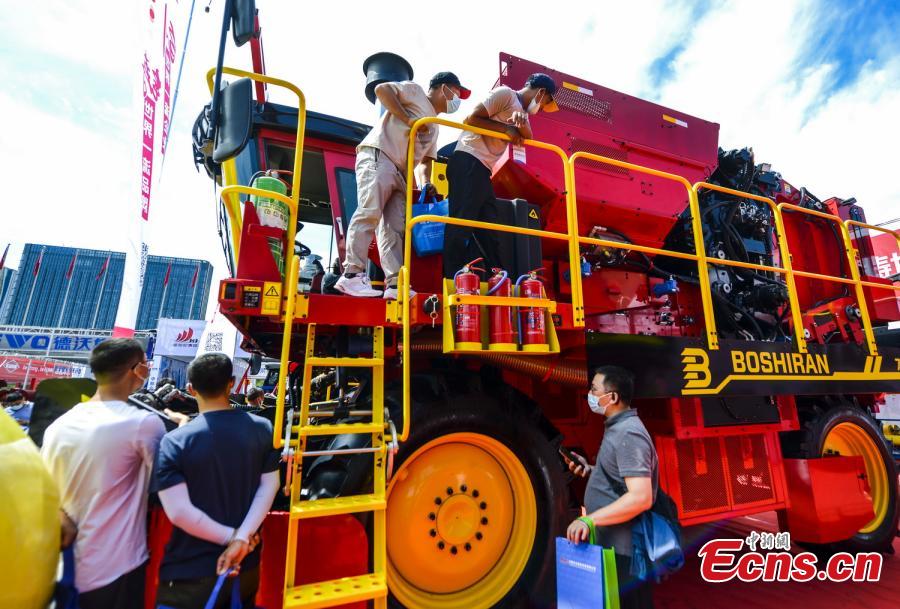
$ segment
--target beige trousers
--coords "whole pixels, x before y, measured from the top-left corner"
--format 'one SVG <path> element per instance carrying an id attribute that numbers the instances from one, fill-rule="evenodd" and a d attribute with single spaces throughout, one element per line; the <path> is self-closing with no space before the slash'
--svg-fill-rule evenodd
<path id="1" fill-rule="evenodd" d="M 365 271 L 369 245 L 375 235 L 382 268 L 388 285 L 396 285 L 396 279 L 403 262 L 403 238 L 405 226 L 405 212 L 406 180 L 394 163 L 377 149 L 368 146 L 360 149 L 357 155 L 355 168 L 357 187 L 358 206 L 351 219 L 347 232 L 346 255 L 344 273 L 360 273 Z"/>

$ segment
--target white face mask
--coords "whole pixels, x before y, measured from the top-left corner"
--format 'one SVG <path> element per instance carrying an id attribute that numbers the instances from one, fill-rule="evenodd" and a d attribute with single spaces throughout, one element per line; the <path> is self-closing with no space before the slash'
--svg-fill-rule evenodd
<path id="1" fill-rule="evenodd" d="M 529 104 L 526 111 L 529 115 L 534 115 L 538 113 L 541 108 L 541 106 L 537 99 L 537 94 Z"/>
<path id="2" fill-rule="evenodd" d="M 594 395 L 593 393 L 589 392 L 587 396 L 587 400 L 591 411 L 597 414 L 604 415 L 607 409 L 607 406 L 601 405 L 600 402 L 600 397 L 611 394 L 613 392 L 608 392 L 599 397 Z"/>
<path id="3" fill-rule="evenodd" d="M 452 90 L 445 86 L 447 92 L 448 90 L 450 94 L 448 97 L 446 92 L 444 93 L 445 97 L 447 101 L 447 108 L 446 113 L 452 113 L 456 112 L 459 108 L 461 104 L 461 98 L 453 94 Z"/>

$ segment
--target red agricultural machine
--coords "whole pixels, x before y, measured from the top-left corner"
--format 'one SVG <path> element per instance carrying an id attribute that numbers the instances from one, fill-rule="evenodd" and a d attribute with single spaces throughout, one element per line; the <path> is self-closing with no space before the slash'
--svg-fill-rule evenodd
<path id="1" fill-rule="evenodd" d="M 795 541 L 826 548 L 888 551 L 898 530 L 897 468 L 873 418 L 885 394 L 900 390 L 900 331 L 887 327 L 900 319 L 896 283 L 871 268 L 870 227 L 855 199 L 819 198 L 755 159 L 752 150 L 718 149 L 718 125 L 510 55 L 500 54 L 498 83 L 520 88 L 531 72 L 547 72 L 557 81 L 559 113 L 532 117 L 534 140 L 510 149 L 492 171 L 500 223 L 489 225 L 436 215 L 409 216 L 399 302 L 345 297 L 330 291 L 344 251 L 344 235 L 356 204 L 355 149 L 369 127 L 309 110 L 300 88 L 262 74 L 224 68 L 208 74 L 216 110 L 200 116 L 217 128 L 215 137 L 199 126 L 198 156 L 221 187 L 222 227 L 232 275 L 219 286 L 220 309 L 248 338 L 245 348 L 281 360 L 274 444 L 285 454 L 288 496 L 266 524 L 262 595 L 275 607 L 327 607 L 373 600 L 376 607 L 471 609 L 552 605 L 555 596 L 553 542 L 580 507 L 583 487 L 569 476 L 558 448 L 596 455 L 604 427 L 584 403 L 590 369 L 610 362 L 630 369 L 637 377 L 636 409 L 652 434 L 660 457 L 660 484 L 674 499 L 685 526 L 772 510 Z M 418 257 L 410 246 L 412 228 L 428 221 L 498 231 L 505 266 L 489 281 L 456 282 L 442 278 L 440 254 Z M 413 77 L 409 63 L 383 53 L 368 63 L 367 84 Z M 333 228 L 337 254 L 326 272 L 303 236 L 314 223 Z M 268 102 L 265 86 L 282 86 L 297 95 L 297 108 Z M 438 118 L 416 123 L 439 123 L 444 131 L 476 128 Z M 432 173 L 446 194 L 441 158 Z M 409 178 L 408 208 L 417 195 Z M 378 280 L 375 250 L 369 269 Z M 271 221 L 274 205 L 282 220 Z"/>

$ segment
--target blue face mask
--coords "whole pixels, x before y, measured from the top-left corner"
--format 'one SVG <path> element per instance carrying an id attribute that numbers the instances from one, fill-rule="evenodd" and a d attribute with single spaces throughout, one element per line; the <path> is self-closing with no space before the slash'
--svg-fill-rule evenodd
<path id="1" fill-rule="evenodd" d="M 447 103 L 447 108 L 446 113 L 450 114 L 456 112 L 460 108 L 462 99 L 458 96 L 453 94 L 452 90 L 449 89 L 449 87 L 445 87 L 446 91 L 449 91 L 450 95 L 448 97 L 446 92 L 444 93 Z"/>

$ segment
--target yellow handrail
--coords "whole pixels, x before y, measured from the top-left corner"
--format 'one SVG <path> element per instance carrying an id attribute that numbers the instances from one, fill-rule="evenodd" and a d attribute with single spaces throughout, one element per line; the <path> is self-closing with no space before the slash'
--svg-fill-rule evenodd
<path id="1" fill-rule="evenodd" d="M 293 246 L 295 237 L 300 194 L 302 163 L 306 121 L 306 106 L 304 94 L 298 87 L 288 81 L 261 74 L 223 66 L 222 73 L 282 87 L 294 93 L 298 100 L 298 109 L 294 160 L 291 190 L 291 213 L 286 238 L 285 275 L 286 275 L 295 254 Z M 238 262 L 242 222 L 242 213 L 239 202 L 232 196 L 224 203 L 229 218 L 235 262 Z M 212 68 L 207 73 L 207 81 L 210 92 L 213 92 L 216 69 Z M 263 191 L 266 197 L 283 200 L 270 191 Z M 284 289 L 283 294 L 287 295 L 289 291 Z M 223 189 L 222 197 L 227 193 Z M 236 191 L 231 190 L 228 195 Z"/>
<path id="2" fill-rule="evenodd" d="M 577 216 L 577 199 L 575 190 L 574 163 L 580 159 L 595 161 L 677 182 L 684 187 L 688 195 L 692 218 L 692 227 L 695 246 L 695 254 L 689 254 L 650 247 L 578 236 L 577 224 L 573 227 L 579 244 L 588 244 L 674 257 L 696 261 L 700 278 L 701 301 L 704 313 L 707 342 L 709 349 L 718 349 L 718 340 L 715 319 L 713 312 L 711 290 L 708 280 L 707 259 L 699 219 L 699 205 L 696 193 L 686 179 L 678 175 L 579 150 L 569 157 L 569 163 L 571 178 L 570 190 L 572 198 L 572 212 Z"/>
<path id="3" fill-rule="evenodd" d="M 894 237 L 897 242 L 898 249 L 900 249 L 900 231 L 891 230 L 886 228 L 848 219 L 843 222 L 847 227 L 849 231 L 849 226 L 855 226 L 890 234 Z M 881 284 L 873 282 L 861 281 L 861 285 L 875 288 L 896 290 L 900 290 L 900 285 L 886 284 Z"/>
<path id="4" fill-rule="evenodd" d="M 771 209 L 775 223 L 776 235 L 782 264 L 782 268 L 748 263 L 732 264 L 739 261 L 728 261 L 717 259 L 710 260 L 711 263 L 772 272 L 784 273 L 788 295 L 789 305 L 794 331 L 794 341 L 800 354 L 808 351 L 806 339 L 803 333 L 802 316 L 799 305 L 790 254 L 785 234 L 782 217 L 779 209 L 773 200 L 762 196 L 704 182 L 697 182 L 691 187 L 697 198 L 701 189 L 712 190 L 740 198 L 754 200 L 765 204 Z M 709 276 L 707 272 L 700 277 L 702 283 L 709 284 Z M 698 213 L 694 220 L 699 227 L 701 222 Z M 702 235 L 702 225 L 700 231 Z"/>
<path id="5" fill-rule="evenodd" d="M 861 320 L 869 354 L 875 356 L 878 352 L 864 291 L 863 285 L 881 288 L 898 289 L 894 286 L 878 284 L 861 280 L 857 260 L 858 253 L 853 246 L 848 226 L 852 224 L 866 227 L 870 226 L 852 220 L 844 221 L 838 216 L 814 210 L 783 202 L 778 205 L 779 217 L 782 210 L 786 210 L 814 216 L 835 223 L 839 226 L 851 275 L 850 281 L 844 281 L 840 283 L 851 283 L 854 287 Z M 806 276 L 817 275 L 811 278 L 835 281 L 837 277 L 816 274 L 795 272 L 795 274 Z M 893 231 L 886 231 L 891 233 L 898 237 Z"/>
<path id="6" fill-rule="evenodd" d="M 296 287 L 285 297 L 284 322 L 284 328 L 281 351 L 275 414 L 273 428 L 273 447 L 277 449 L 284 447 L 284 414 L 287 389 L 287 379 L 289 375 L 290 349 L 293 328 Z M 299 257 L 293 256 L 287 274 L 290 285 L 296 286 L 299 274 Z M 298 406 L 292 403 L 293 408 Z"/>
<path id="7" fill-rule="evenodd" d="M 436 117 L 424 117 L 415 121 L 410 131 L 407 153 L 406 192 L 406 224 L 404 244 L 404 264 L 398 275 L 398 306 L 403 326 L 403 387 L 404 423 L 398 440 L 405 441 L 408 437 L 409 431 L 410 371 L 411 373 L 409 346 L 410 324 L 409 305 L 410 273 L 412 249 L 411 231 L 414 225 L 428 220 L 450 224 L 557 239 L 567 241 L 570 264 L 570 278 L 572 289 L 572 304 L 573 326 L 584 327 L 584 309 L 580 270 L 580 257 L 577 236 L 577 218 L 574 213 L 574 199 L 571 184 L 573 175 L 565 152 L 557 146 L 536 140 L 524 140 L 524 145 L 539 148 L 555 153 L 562 161 L 565 187 L 567 219 L 567 233 L 564 234 L 433 215 L 412 217 L 413 188 L 414 180 L 416 134 L 421 127 L 428 124 L 437 124 L 510 142 L 511 138 L 505 134 Z"/>
<path id="8" fill-rule="evenodd" d="M 298 98 L 295 150 L 290 198 L 275 192 L 234 184 L 225 186 L 220 193 L 229 219 L 235 263 L 238 261 L 242 228 L 242 212 L 238 195 L 262 196 L 277 200 L 287 205 L 289 209 L 289 218 L 286 232 L 284 276 L 282 287 L 282 319 L 284 326 L 276 403 L 275 422 L 273 429 L 273 446 L 280 449 L 284 443 L 282 435 L 287 384 L 289 358 L 299 270 L 299 260 L 294 251 L 299 208 L 302 162 L 306 120 L 306 106 L 304 94 L 298 87 L 288 81 L 261 74 L 223 66 L 222 73 L 282 87 L 294 93 Z M 216 69 L 212 68 L 207 73 L 207 83 L 212 94 Z M 228 173 L 234 173 L 233 165 Z"/>

